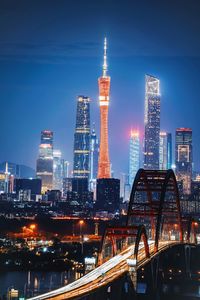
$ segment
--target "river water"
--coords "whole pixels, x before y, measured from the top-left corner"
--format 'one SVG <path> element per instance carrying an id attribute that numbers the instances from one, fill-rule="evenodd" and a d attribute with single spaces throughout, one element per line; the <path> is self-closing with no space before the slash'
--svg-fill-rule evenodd
<path id="1" fill-rule="evenodd" d="M 63 272 L 47 272 L 22 271 L 18 272 L 0 272 L 0 299 L 7 295 L 8 290 L 12 288 L 19 290 L 19 296 L 27 298 L 28 297 L 35 296 L 42 293 L 58 288 L 65 285 L 74 280 L 74 274 L 69 271 Z"/>

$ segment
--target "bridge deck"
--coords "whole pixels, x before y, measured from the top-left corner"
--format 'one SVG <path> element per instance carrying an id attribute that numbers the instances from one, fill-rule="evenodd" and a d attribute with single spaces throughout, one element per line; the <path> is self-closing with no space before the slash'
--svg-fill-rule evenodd
<path id="1" fill-rule="evenodd" d="M 72 299 L 78 296 L 84 295 L 101 287 L 118 278 L 122 274 L 128 270 L 127 259 L 134 256 L 134 249 L 135 245 L 131 245 L 125 250 L 110 259 L 106 262 L 89 273 L 85 275 L 79 279 L 63 287 L 49 292 L 29 299 L 30 300 L 55 299 L 57 300 L 66 299 Z M 150 258 L 146 260 L 145 253 L 143 244 L 141 244 L 139 249 L 136 268 L 137 268 L 146 263 Z M 160 242 L 159 251 L 162 251 L 172 245 L 178 243 L 174 241 L 172 242 L 166 241 L 162 241 L 164 242 Z M 153 255 L 154 245 L 154 241 L 150 241 L 149 245 L 151 257 Z"/>

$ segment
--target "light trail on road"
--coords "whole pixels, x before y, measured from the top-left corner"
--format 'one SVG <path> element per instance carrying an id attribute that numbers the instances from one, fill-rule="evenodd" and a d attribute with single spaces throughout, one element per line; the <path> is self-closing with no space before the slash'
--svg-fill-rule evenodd
<path id="1" fill-rule="evenodd" d="M 110 259 L 89 273 L 85 275 L 79 279 L 65 286 L 55 290 L 46 293 L 41 295 L 30 298 L 27 300 L 33 300 L 54 299 L 59 300 L 64 299 L 68 299 L 83 295 L 95 290 L 100 287 L 105 285 L 112 281 L 128 270 L 127 259 L 134 256 L 135 245 L 131 245 L 125 250 Z M 142 262 L 145 262 L 145 248 L 142 242 L 139 246 L 138 258 L 137 261 L 140 266 Z M 164 241 L 160 243 L 159 251 L 161 251 L 167 246 L 171 245 L 171 243 L 167 241 Z M 149 243 L 150 253 L 153 253 L 154 246 L 154 242 L 152 239 Z"/>

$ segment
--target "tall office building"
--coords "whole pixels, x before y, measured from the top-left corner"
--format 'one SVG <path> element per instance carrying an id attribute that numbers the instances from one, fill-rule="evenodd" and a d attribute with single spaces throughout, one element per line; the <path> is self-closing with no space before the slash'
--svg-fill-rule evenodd
<path id="1" fill-rule="evenodd" d="M 159 169 L 159 151 L 160 129 L 160 83 L 159 79 L 150 75 L 145 75 L 145 111 L 144 122 L 145 126 L 144 149 L 144 169 Z"/>
<path id="2" fill-rule="evenodd" d="M 159 168 L 160 170 L 164 170 L 171 169 L 172 163 L 172 138 L 171 133 L 164 132 L 160 132 L 160 140 L 159 157 Z"/>
<path id="3" fill-rule="evenodd" d="M 100 118 L 100 150 L 99 154 L 98 171 L 98 178 L 110 178 L 111 176 L 110 165 L 109 155 L 108 138 L 108 114 L 110 87 L 110 78 L 107 74 L 107 41 L 105 37 L 104 44 L 104 57 L 103 70 L 103 74 L 98 80 L 99 86 L 99 90 Z"/>
<path id="4" fill-rule="evenodd" d="M 63 172 L 63 165 L 61 157 L 62 157 L 62 154 L 60 150 L 53 150 L 53 189 L 56 190 L 62 190 Z"/>
<path id="5" fill-rule="evenodd" d="M 120 181 L 119 179 L 111 178 L 100 178 L 102 179 L 97 179 L 97 193 L 95 206 L 96 210 L 106 211 L 111 212 L 115 212 L 119 209 L 120 199 Z"/>
<path id="6" fill-rule="evenodd" d="M 62 176 L 64 178 L 68 178 L 69 176 L 69 165 L 70 165 L 69 161 L 68 161 L 64 159 L 63 158 L 61 164 L 62 162 L 62 173 L 63 171 Z"/>
<path id="7" fill-rule="evenodd" d="M 93 190 L 93 186 L 95 181 L 97 177 L 98 167 L 99 147 L 99 143 L 96 134 L 94 126 L 91 133 L 90 142 L 90 185 L 92 190 Z"/>
<path id="8" fill-rule="evenodd" d="M 192 169 L 193 156 L 192 149 L 192 129 L 190 128 L 176 128 L 175 153 L 176 174 L 178 181 L 182 181 L 183 185 L 183 193 L 186 194 L 190 194 L 191 192 Z"/>
<path id="9" fill-rule="evenodd" d="M 41 132 L 41 142 L 39 148 L 39 158 L 37 159 L 36 168 L 36 176 L 42 180 L 42 193 L 44 193 L 48 190 L 52 190 L 53 180 L 53 132 L 48 130 L 45 130 Z"/>
<path id="10" fill-rule="evenodd" d="M 83 96 L 78 96 L 77 101 L 76 124 L 76 125 L 74 137 L 74 154 L 73 177 L 75 178 L 88 178 L 89 180 L 90 168 L 90 98 Z"/>
<path id="11" fill-rule="evenodd" d="M 140 145 L 139 132 L 131 130 L 129 146 L 129 182 L 130 186 L 132 186 L 135 176 L 139 168 L 140 163 L 139 161 Z"/>

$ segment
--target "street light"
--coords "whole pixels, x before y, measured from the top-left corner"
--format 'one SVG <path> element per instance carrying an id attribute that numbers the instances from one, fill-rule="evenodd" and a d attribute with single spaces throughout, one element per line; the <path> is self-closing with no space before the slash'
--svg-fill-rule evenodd
<path id="1" fill-rule="evenodd" d="M 84 220 L 80 220 L 79 223 L 80 232 L 80 236 L 81 250 L 82 256 L 83 254 L 83 238 L 82 231 L 82 227 L 84 224 Z"/>
<path id="2" fill-rule="evenodd" d="M 36 224 L 31 224 L 30 227 L 31 231 L 32 230 L 36 229 Z"/>

